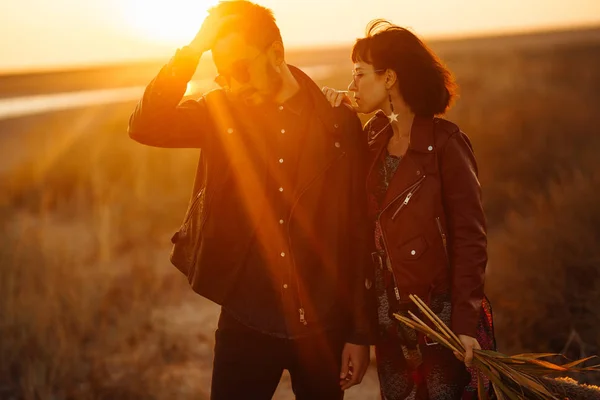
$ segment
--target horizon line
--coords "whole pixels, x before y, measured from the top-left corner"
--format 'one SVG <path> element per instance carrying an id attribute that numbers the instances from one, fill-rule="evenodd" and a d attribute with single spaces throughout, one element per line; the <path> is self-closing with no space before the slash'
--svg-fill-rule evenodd
<path id="1" fill-rule="evenodd" d="M 418 35 L 430 45 L 458 42 L 523 37 L 566 33 L 573 33 L 591 31 L 600 31 L 600 22 L 567 26 L 526 28 L 516 29 L 500 29 L 493 31 L 487 31 L 479 33 L 463 33 L 454 35 L 449 34 Z M 70 63 L 62 66 L 54 65 L 35 67 L 11 67 L 4 69 L 0 66 L 0 76 L 12 76 L 51 73 L 83 71 L 95 69 L 118 68 L 126 66 L 155 64 L 161 62 L 162 56 L 151 57 L 129 60 L 125 59 L 102 62 L 92 62 Z M 311 45 L 306 44 L 286 46 L 286 52 L 294 53 L 315 50 L 340 49 L 346 46 L 352 46 L 353 40 L 345 42 L 322 43 Z"/>

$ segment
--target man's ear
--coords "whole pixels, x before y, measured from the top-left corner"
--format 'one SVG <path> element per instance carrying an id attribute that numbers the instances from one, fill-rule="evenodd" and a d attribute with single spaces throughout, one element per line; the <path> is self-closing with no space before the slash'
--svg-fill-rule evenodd
<path id="1" fill-rule="evenodd" d="M 275 66 L 281 66 L 285 61 L 285 56 L 283 44 L 281 41 L 275 41 L 271 46 L 271 50 L 273 55 Z"/>

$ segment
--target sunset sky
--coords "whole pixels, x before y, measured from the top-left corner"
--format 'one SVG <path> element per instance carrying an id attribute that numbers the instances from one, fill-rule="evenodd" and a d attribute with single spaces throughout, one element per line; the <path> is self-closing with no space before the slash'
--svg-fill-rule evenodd
<path id="1" fill-rule="evenodd" d="M 217 1 L 209 0 L 1 0 L 0 5 L 0 71 L 28 70 L 161 57 L 168 57 L 175 48 L 185 44 L 194 36 L 204 17 L 207 8 Z M 425 38 L 447 37 L 589 25 L 600 25 L 600 0 L 421 0 L 417 1 L 397 0 L 257 0 L 257 2 L 272 9 L 280 26 L 286 46 L 318 46 L 352 42 L 363 34 L 366 23 L 373 18 L 386 18 L 397 24 L 411 28 Z"/>

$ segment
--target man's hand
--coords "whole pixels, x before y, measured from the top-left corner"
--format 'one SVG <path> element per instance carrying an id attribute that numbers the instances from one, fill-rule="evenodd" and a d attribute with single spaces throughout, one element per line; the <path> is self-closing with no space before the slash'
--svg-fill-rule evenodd
<path id="1" fill-rule="evenodd" d="M 473 349 L 481 350 L 480 345 L 476 339 L 470 336 L 464 335 L 458 335 L 458 337 L 465 349 L 465 355 L 464 360 L 458 353 L 454 352 L 454 354 L 460 361 L 464 361 L 467 367 L 471 367 L 473 358 Z"/>
<path id="2" fill-rule="evenodd" d="M 340 378 L 341 378 L 340 383 L 342 390 L 346 390 L 355 385 L 360 384 L 368 368 L 370 360 L 370 346 L 358 345 L 350 343 L 346 343 L 342 353 L 342 364 Z"/>
<path id="3" fill-rule="evenodd" d="M 213 15 L 209 15 L 204 21 L 198 33 L 188 46 L 191 49 L 196 53 L 200 55 L 212 48 L 223 25 L 224 25 L 238 18 L 234 16 L 228 16 L 223 18 Z"/>

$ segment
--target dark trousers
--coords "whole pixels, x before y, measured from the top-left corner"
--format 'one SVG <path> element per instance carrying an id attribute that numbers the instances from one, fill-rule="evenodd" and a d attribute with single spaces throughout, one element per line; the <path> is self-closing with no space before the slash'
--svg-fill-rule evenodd
<path id="1" fill-rule="evenodd" d="M 343 392 L 340 388 L 341 353 L 345 344 L 341 334 L 330 332 L 304 338 L 290 340 L 270 336 L 244 326 L 222 312 L 216 334 L 216 338 L 211 391 L 211 400 L 267 400 L 272 398 L 284 370 L 288 370 L 291 376 L 292 388 L 297 400 L 343 400 Z"/>

